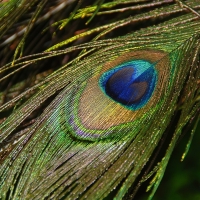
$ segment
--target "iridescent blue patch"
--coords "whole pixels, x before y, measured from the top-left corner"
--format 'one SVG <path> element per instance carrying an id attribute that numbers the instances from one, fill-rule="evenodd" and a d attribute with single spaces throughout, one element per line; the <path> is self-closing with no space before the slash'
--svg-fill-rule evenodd
<path id="1" fill-rule="evenodd" d="M 145 105 L 151 97 L 155 88 L 157 81 L 157 72 L 153 64 L 147 61 L 143 60 L 135 60 L 126 62 L 109 70 L 102 74 L 99 80 L 99 85 L 105 94 L 114 100 L 114 101 L 119 103 L 127 108 L 131 110 L 135 110 L 139 109 Z"/>

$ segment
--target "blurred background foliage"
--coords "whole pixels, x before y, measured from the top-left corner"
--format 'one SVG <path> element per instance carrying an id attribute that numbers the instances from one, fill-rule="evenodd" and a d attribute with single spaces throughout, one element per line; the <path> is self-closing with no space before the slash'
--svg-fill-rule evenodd
<path id="1" fill-rule="evenodd" d="M 184 160 L 181 163 L 181 157 L 185 150 L 186 145 L 188 141 L 189 132 L 182 137 L 174 150 L 169 162 L 163 179 L 153 199 L 154 200 L 200 200 L 200 144 L 200 123 L 199 123 L 194 135 L 189 151 Z M 140 194 L 138 196 L 138 200 L 144 200 L 148 199 L 149 193 L 144 193 L 145 188 L 148 184 L 140 190 Z"/>

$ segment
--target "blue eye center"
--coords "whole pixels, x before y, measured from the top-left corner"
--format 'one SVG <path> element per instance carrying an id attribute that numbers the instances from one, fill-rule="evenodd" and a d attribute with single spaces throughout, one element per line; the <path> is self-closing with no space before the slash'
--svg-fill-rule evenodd
<path id="1" fill-rule="evenodd" d="M 102 74 L 99 81 L 99 84 L 101 88 L 107 96 L 131 110 L 136 110 L 144 106 L 148 101 L 152 95 L 156 85 L 157 79 L 157 72 L 154 67 L 154 65 L 147 61 L 141 60 L 135 60 L 133 61 L 126 62 Z"/>

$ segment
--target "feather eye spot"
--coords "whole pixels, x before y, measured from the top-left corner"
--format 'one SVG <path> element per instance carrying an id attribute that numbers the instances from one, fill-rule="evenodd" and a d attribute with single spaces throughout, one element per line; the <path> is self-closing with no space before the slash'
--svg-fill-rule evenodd
<path id="1" fill-rule="evenodd" d="M 126 62 L 102 74 L 99 81 L 99 84 L 104 93 L 116 102 L 121 104 L 131 110 L 136 110 L 144 106 L 148 101 L 152 95 L 156 85 L 157 79 L 157 73 L 155 69 L 153 64 L 147 61 L 143 60 L 135 60 Z"/>
<path id="2" fill-rule="evenodd" d="M 170 62 L 166 52 L 148 49 L 146 50 L 133 51 L 114 57 L 95 68 L 94 74 L 90 74 L 87 80 L 83 82 L 78 90 L 72 90 L 71 95 L 67 95 L 68 102 L 66 102 L 66 105 L 77 105 L 77 109 L 73 109 L 75 106 L 69 107 L 67 106 L 66 113 L 68 113 L 68 120 L 70 127 L 71 127 L 75 137 L 93 140 L 110 137 L 110 135 L 114 136 L 115 130 L 119 128 L 123 123 L 123 127 L 129 126 L 129 122 L 133 123 L 146 113 L 158 103 L 164 94 L 165 90 L 162 87 L 168 83 L 170 70 Z"/>

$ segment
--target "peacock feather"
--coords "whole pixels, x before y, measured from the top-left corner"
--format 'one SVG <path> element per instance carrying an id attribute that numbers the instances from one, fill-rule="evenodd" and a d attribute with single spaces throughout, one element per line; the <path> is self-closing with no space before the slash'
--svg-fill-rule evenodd
<path id="1" fill-rule="evenodd" d="M 189 126 L 192 127 L 191 136 L 182 159 L 186 155 L 199 120 L 200 98 L 200 69 L 199 65 L 200 53 L 200 7 L 199 0 L 192 0 L 180 1 L 168 0 L 150 1 L 146 0 L 88 1 L 66 1 L 8 0 L 1 3 L 0 7 L 1 69 L 0 117 L 1 121 L 0 128 L 1 157 L 0 178 L 0 199 L 92 199 L 133 199 L 139 187 L 146 181 L 150 182 L 147 190 L 151 191 L 149 199 L 153 197 L 161 181 L 171 155 L 177 142 Z M 155 162 L 155 157 L 159 157 L 159 162 Z"/>

